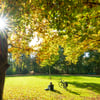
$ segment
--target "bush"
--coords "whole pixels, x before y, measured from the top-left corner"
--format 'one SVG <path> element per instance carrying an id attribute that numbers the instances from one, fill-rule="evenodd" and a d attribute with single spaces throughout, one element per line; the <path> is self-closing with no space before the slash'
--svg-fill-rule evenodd
<path id="1" fill-rule="evenodd" d="M 12 75 L 17 73 L 10 67 L 9 67 L 6 72 L 6 75 Z"/>
<path id="2" fill-rule="evenodd" d="M 25 67 L 22 71 L 22 74 L 28 74 L 29 72 Z"/>

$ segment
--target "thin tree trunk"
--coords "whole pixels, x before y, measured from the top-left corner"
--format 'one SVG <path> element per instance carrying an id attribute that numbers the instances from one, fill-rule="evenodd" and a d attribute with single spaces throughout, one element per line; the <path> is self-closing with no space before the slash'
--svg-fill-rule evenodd
<path id="1" fill-rule="evenodd" d="M 51 73 L 50 64 L 49 66 L 49 74 L 51 80 Z"/>
<path id="2" fill-rule="evenodd" d="M 69 67 L 70 66 L 66 65 L 66 74 L 69 74 Z"/>

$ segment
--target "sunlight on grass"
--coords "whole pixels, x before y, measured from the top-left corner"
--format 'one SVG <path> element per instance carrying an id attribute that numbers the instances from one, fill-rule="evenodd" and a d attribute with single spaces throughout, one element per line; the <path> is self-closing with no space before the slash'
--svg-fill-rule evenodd
<path id="1" fill-rule="evenodd" d="M 49 76 L 45 76 L 41 75 L 42 76 L 26 76 L 10 77 L 6 77 L 4 91 L 4 100 L 92 100 L 90 99 L 99 100 L 100 98 L 100 77 L 93 77 L 77 76 L 52 76 L 52 78 L 50 81 Z M 58 86 L 58 82 L 60 78 L 61 78 L 68 82 L 69 83 L 67 92 L 65 89 L 61 88 Z M 51 81 L 52 81 L 54 85 L 54 90 L 55 88 L 56 92 L 50 91 L 46 91 L 43 89 L 47 88 L 50 82 Z"/>

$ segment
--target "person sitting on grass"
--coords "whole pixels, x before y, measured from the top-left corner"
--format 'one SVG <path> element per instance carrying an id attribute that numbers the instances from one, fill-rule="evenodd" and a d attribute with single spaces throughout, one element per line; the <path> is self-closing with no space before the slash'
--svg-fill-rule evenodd
<path id="1" fill-rule="evenodd" d="M 48 88 L 44 90 L 49 90 L 54 91 L 54 86 L 51 81 L 49 86 L 48 84 Z"/>

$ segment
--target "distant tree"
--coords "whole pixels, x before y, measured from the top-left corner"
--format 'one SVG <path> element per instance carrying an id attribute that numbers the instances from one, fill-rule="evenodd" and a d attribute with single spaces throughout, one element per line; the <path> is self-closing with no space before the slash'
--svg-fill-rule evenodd
<path id="1" fill-rule="evenodd" d="M 87 58 L 88 57 L 84 58 L 83 64 L 84 63 L 85 66 L 86 64 L 88 71 L 88 73 L 93 73 L 100 74 L 100 53 L 96 50 L 91 51 L 93 50 L 87 52 L 89 52 L 89 57 Z"/>

